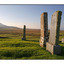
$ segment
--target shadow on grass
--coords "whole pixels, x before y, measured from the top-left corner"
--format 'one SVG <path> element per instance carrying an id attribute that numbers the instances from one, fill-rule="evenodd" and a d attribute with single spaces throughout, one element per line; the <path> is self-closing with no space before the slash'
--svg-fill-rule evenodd
<path id="1" fill-rule="evenodd" d="M 37 42 L 39 42 L 39 40 L 24 40 L 26 41 Z"/>
<path id="2" fill-rule="evenodd" d="M 29 51 L 24 50 L 20 51 L 16 50 L 14 53 L 11 51 L 4 51 L 0 52 L 1 54 L 0 55 L 0 60 L 2 57 L 1 56 L 3 56 L 3 58 L 6 57 L 12 57 L 13 59 L 25 57 L 29 57 L 32 56 L 34 51 L 28 50 Z"/>
<path id="3" fill-rule="evenodd" d="M 61 46 L 61 54 L 58 54 L 58 56 L 60 56 L 64 57 L 64 46 Z"/>
<path id="4" fill-rule="evenodd" d="M 59 56 L 64 56 L 64 47 L 62 45 L 61 47 L 61 55 Z"/>
<path id="5" fill-rule="evenodd" d="M 59 41 L 59 43 L 62 43 L 62 41 Z"/>
<path id="6" fill-rule="evenodd" d="M 0 39 L 7 38 L 9 37 L 0 37 Z"/>

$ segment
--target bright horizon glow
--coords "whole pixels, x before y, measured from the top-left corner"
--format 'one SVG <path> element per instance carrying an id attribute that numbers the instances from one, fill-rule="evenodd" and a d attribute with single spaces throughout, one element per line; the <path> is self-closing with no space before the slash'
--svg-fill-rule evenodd
<path id="1" fill-rule="evenodd" d="M 0 23 L 5 24 L 3 25 L 14 26 L 18 27 L 23 28 L 23 25 L 26 25 L 27 28 L 36 29 L 40 29 L 40 16 L 43 12 L 47 12 L 48 14 L 48 27 L 50 30 L 51 21 L 51 17 L 54 12 L 58 10 L 62 11 L 61 25 L 60 29 L 61 27 L 61 30 L 64 30 L 64 20 L 63 22 L 64 18 L 63 19 L 64 15 L 64 5 L 0 5 Z"/>

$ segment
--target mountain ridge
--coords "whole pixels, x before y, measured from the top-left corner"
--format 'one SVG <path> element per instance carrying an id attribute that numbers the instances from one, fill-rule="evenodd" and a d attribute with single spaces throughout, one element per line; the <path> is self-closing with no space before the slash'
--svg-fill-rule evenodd
<path id="1" fill-rule="evenodd" d="M 17 29 L 21 29 L 21 28 L 13 26 L 8 26 L 1 23 L 0 24 L 0 29 L 12 29 L 16 28 Z"/>

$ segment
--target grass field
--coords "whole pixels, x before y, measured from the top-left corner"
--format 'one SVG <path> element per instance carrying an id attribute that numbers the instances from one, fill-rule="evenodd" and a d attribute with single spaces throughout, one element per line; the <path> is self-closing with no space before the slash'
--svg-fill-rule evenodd
<path id="1" fill-rule="evenodd" d="M 4 31 L 0 31 L 0 59 L 64 59 L 64 44 L 63 43 L 59 43 L 59 44 L 61 47 L 62 53 L 59 55 L 54 55 L 56 54 L 52 55 L 47 51 L 46 50 L 45 46 L 44 48 L 41 48 L 39 44 L 40 34 L 40 30 L 27 30 L 26 35 L 26 41 L 23 41 L 22 38 L 22 30 L 2 30 Z M 61 30 L 60 35 L 59 41 L 61 41 L 61 40 L 64 36 L 64 31 L 62 31 Z"/>

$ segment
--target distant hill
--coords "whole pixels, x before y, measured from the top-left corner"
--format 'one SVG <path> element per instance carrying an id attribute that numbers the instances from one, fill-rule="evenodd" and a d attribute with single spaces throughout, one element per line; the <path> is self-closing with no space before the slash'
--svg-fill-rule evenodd
<path id="1" fill-rule="evenodd" d="M 12 26 L 8 26 L 1 23 L 0 24 L 0 29 L 22 29 L 17 27 Z"/>

